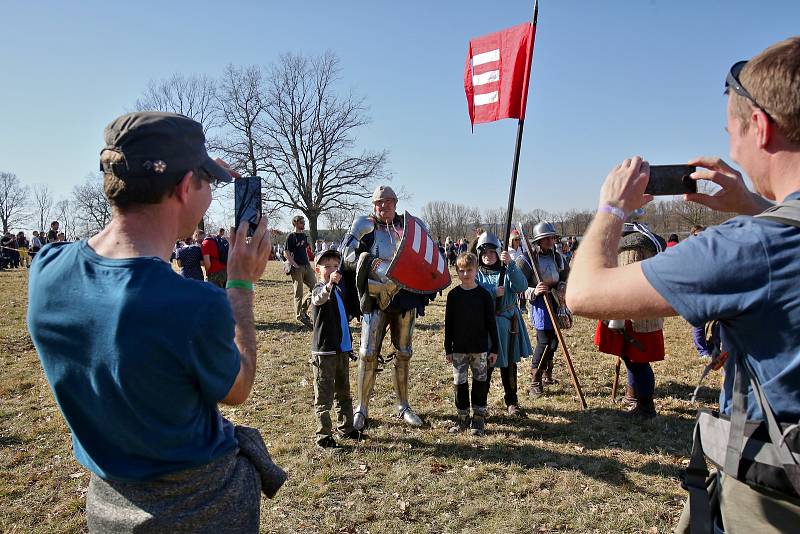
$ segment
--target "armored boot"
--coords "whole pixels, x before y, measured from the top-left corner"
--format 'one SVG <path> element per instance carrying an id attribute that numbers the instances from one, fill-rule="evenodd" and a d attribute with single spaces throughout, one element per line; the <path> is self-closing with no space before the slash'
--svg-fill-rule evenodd
<path id="1" fill-rule="evenodd" d="M 544 392 L 542 380 L 544 371 L 540 368 L 532 367 L 530 372 L 531 374 L 531 382 L 529 392 L 529 396 L 533 398 L 538 398 L 543 396 Z"/>
<path id="2" fill-rule="evenodd" d="M 360 356 L 359 361 L 357 380 L 358 402 L 354 413 L 353 428 L 358 431 L 362 431 L 365 427 L 368 416 L 368 403 L 374 387 L 378 362 L 375 356 L 368 357 Z"/>
<path id="3" fill-rule="evenodd" d="M 423 425 L 423 421 L 410 407 L 408 401 L 408 386 L 410 363 L 410 356 L 398 354 L 395 359 L 394 374 L 393 379 L 397 402 L 396 407 L 399 415 L 409 426 L 419 427 Z"/>
<path id="4" fill-rule="evenodd" d="M 635 409 L 637 405 L 637 397 L 634 388 L 630 384 L 626 384 L 625 394 L 621 402 L 624 410 L 631 411 Z"/>
<path id="5" fill-rule="evenodd" d="M 448 433 L 458 433 L 462 432 L 466 430 L 470 427 L 470 423 L 469 410 L 460 410 L 459 408 L 456 422 L 453 426 L 449 428 Z"/>
<path id="6" fill-rule="evenodd" d="M 657 414 L 652 396 L 645 397 L 644 395 L 638 398 L 635 408 L 627 410 L 626 417 L 646 420 L 654 418 Z"/>

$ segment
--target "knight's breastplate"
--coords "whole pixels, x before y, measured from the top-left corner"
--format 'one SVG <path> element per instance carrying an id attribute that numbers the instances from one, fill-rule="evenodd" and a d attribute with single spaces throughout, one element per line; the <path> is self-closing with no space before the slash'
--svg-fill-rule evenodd
<path id="1" fill-rule="evenodd" d="M 374 239 L 369 251 L 372 254 L 386 261 L 391 261 L 394 257 L 399 247 L 403 230 L 401 226 L 393 225 L 376 224 L 374 232 Z"/>
<path id="2" fill-rule="evenodd" d="M 556 285 L 559 281 L 559 271 L 552 253 L 540 254 L 538 257 L 539 268 L 542 282 L 550 286 Z"/>

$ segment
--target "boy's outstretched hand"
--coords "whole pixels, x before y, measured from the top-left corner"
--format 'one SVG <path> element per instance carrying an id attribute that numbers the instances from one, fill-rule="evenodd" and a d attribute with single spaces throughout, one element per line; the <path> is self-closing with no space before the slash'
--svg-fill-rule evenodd
<path id="1" fill-rule="evenodd" d="M 497 354 L 496 353 L 492 353 L 488 355 L 487 362 L 489 366 L 493 366 L 496 362 L 497 358 Z"/>
<path id="2" fill-rule="evenodd" d="M 452 364 L 453 360 L 453 355 L 451 354 L 446 354 L 445 357 L 447 362 Z"/>

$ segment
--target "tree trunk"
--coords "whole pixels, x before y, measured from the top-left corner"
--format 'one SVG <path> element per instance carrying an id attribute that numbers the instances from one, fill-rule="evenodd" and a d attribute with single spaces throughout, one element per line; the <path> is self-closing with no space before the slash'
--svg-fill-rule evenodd
<path id="1" fill-rule="evenodd" d="M 307 218 L 309 223 L 309 228 L 310 242 L 313 250 L 315 248 L 317 237 L 318 239 L 318 216 L 315 212 L 310 214 L 307 214 Z"/>

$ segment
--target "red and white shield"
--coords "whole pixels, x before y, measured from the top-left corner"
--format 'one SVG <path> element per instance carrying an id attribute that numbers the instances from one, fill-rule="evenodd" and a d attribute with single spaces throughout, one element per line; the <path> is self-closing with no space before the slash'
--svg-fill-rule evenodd
<path id="1" fill-rule="evenodd" d="M 445 257 L 440 253 L 437 245 L 430 237 L 424 224 L 406 211 L 404 215 L 404 233 L 398 249 L 388 269 L 387 276 L 403 288 L 414 293 L 435 293 L 449 286 L 452 281 Z"/>

